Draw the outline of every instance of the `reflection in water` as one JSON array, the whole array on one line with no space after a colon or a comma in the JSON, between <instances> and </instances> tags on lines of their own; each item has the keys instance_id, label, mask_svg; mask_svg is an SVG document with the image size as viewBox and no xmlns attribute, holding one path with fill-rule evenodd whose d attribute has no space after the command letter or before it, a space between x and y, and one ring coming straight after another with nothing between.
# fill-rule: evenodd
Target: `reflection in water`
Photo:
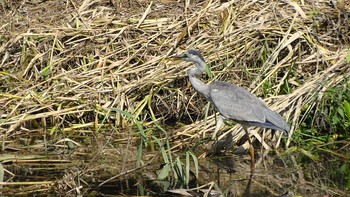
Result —
<instances>
[{"instance_id":1,"label":"reflection in water","mask_svg":"<svg viewBox=\"0 0 350 197\"><path fill-rule=\"evenodd\" d=\"M312 196L316 197L337 196L347 196L346 190L347 174L342 172L349 172L349 161L336 160L336 159L331 160L324 156L323 157L328 159L316 161L310 159L303 154L296 152L289 154L282 155L275 152L260 152L256 161L256 168L254 174L250 174L250 157L247 155L235 155L227 153L228 156L209 157L199 160L200 170L198 179L193 176L188 187L173 179L165 180L156 180L157 175L156 173L160 168L160 163L152 165L121 178L100 187L92 187L98 185L105 180L121 171L112 173L106 169L105 173L89 171L94 175L90 181L87 177L82 177L83 182L82 187L87 192L93 191L93 193L100 195L123 195L146 196L177 196L181 194L189 193L195 196L202 196L206 193L210 193L210 196L242 196L246 197L269 196L283 197L300 196ZM67 176L67 170L79 172L83 168L68 160L57 160L57 163L44 163L43 159L40 163L4 163L4 168L14 173L13 182L24 181L28 182L33 181L54 181L58 179L62 176ZM72 173L72 179L77 179L80 177L74 173ZM114 168L120 165L106 165L106 167ZM5 181L10 178L5 176Z\"/></svg>"},{"instance_id":2,"label":"reflection in water","mask_svg":"<svg viewBox=\"0 0 350 197\"><path fill-rule=\"evenodd\" d=\"M297 195L326 197L327 196L342 196L346 195L345 190L345 185L337 185L337 183L342 183L345 177L341 176L336 179L331 180L332 168L325 172L326 167L332 165L340 165L335 162L330 162L326 160L323 162L316 162L308 159L308 162L300 163L301 160L305 160L304 155L281 155L277 156L276 153L264 152L258 155L264 155L257 159L255 174L250 174L249 158L246 156L230 156L211 158L201 162L202 176L198 180L200 183L215 180L218 188L223 196L243 196L247 197L266 196L274 196L289 197ZM344 163L344 161L337 161L337 163Z\"/></svg>"}]
</instances>

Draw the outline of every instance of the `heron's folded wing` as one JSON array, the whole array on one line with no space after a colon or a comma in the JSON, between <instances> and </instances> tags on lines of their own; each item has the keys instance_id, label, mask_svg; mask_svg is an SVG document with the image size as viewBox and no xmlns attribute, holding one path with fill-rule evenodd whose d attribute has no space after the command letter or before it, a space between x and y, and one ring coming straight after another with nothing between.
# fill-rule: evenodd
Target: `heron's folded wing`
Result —
<instances>
[{"instance_id":1,"label":"heron's folded wing","mask_svg":"<svg viewBox=\"0 0 350 197\"><path fill-rule=\"evenodd\" d=\"M242 88L235 85L224 82L214 82L210 87L210 98L212 102L215 106L219 113L226 118L232 119L238 121L251 122L252 125L275 129L283 131L289 132L290 128L283 118L277 113L271 110L264 102L248 91Z\"/></svg>"},{"instance_id":2,"label":"heron's folded wing","mask_svg":"<svg viewBox=\"0 0 350 197\"><path fill-rule=\"evenodd\" d=\"M237 86L231 84L223 83L216 83L211 86L210 97L211 100L220 114L227 118L239 121L243 121L256 122L264 123L266 120L265 111L267 107L261 100L246 90Z\"/></svg>"}]
</instances>

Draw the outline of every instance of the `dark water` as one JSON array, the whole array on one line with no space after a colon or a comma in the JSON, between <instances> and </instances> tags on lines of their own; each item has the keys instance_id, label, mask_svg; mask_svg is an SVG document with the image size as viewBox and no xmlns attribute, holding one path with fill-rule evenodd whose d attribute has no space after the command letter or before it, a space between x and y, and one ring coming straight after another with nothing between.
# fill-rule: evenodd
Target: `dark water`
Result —
<instances>
[{"instance_id":1,"label":"dark water","mask_svg":"<svg viewBox=\"0 0 350 197\"><path fill-rule=\"evenodd\" d=\"M48 193L54 194L62 194L75 196L77 191L83 196L160 196L180 196L175 193L189 193L195 196L203 196L206 192L212 196L286 196L349 196L349 182L350 162L346 160L333 158L328 155L323 155L317 160L313 160L304 154L297 151L290 153L278 154L274 152L263 152L257 151L256 166L255 172L252 174L250 170L250 158L246 155L239 156L235 155L205 158L199 160L199 174L197 178L192 174L190 183L187 187L181 181L173 179L158 181L157 176L163 164L159 162L126 174L110 181L99 187L100 183L115 175L120 173L120 164L107 158L103 164L100 159L87 161L61 159L51 160L47 158L30 162L4 162L3 167L14 175L5 173L5 181L15 183L21 182L25 183L43 181L53 181L45 187L41 184L28 186L22 185L4 185L2 191L4 195L18 194L22 195L29 194L36 196L44 196ZM125 170L134 168L136 161L132 161L128 165L124 164ZM71 187L71 192L65 192ZM194 171L193 164L190 168ZM196 189L202 185L202 189Z\"/></svg>"}]
</instances>

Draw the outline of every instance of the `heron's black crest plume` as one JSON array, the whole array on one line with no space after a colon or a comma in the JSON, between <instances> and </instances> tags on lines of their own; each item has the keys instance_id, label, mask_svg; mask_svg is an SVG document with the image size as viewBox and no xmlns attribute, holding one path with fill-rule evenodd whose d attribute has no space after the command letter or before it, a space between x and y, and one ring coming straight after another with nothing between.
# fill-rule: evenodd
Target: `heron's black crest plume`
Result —
<instances>
[{"instance_id":1,"label":"heron's black crest plume","mask_svg":"<svg viewBox=\"0 0 350 197\"><path fill-rule=\"evenodd\" d=\"M204 63L205 61L203 57L200 53L200 52L194 49L191 49L187 51L189 52L187 53L198 56Z\"/></svg>"}]
</instances>

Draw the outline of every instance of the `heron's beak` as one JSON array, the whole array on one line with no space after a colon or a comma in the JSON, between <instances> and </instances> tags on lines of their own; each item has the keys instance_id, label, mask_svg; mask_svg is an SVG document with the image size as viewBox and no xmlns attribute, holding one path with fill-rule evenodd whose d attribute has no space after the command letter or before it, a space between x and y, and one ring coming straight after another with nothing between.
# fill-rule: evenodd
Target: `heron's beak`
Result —
<instances>
[{"instance_id":1,"label":"heron's beak","mask_svg":"<svg viewBox=\"0 0 350 197\"><path fill-rule=\"evenodd\" d=\"M169 59L176 60L182 60L184 58L184 54L179 54L181 55L175 55L168 57Z\"/></svg>"},{"instance_id":2,"label":"heron's beak","mask_svg":"<svg viewBox=\"0 0 350 197\"><path fill-rule=\"evenodd\" d=\"M174 56L170 56L172 57L168 57L168 59L175 60L182 60L182 58L180 57Z\"/></svg>"}]
</instances>

